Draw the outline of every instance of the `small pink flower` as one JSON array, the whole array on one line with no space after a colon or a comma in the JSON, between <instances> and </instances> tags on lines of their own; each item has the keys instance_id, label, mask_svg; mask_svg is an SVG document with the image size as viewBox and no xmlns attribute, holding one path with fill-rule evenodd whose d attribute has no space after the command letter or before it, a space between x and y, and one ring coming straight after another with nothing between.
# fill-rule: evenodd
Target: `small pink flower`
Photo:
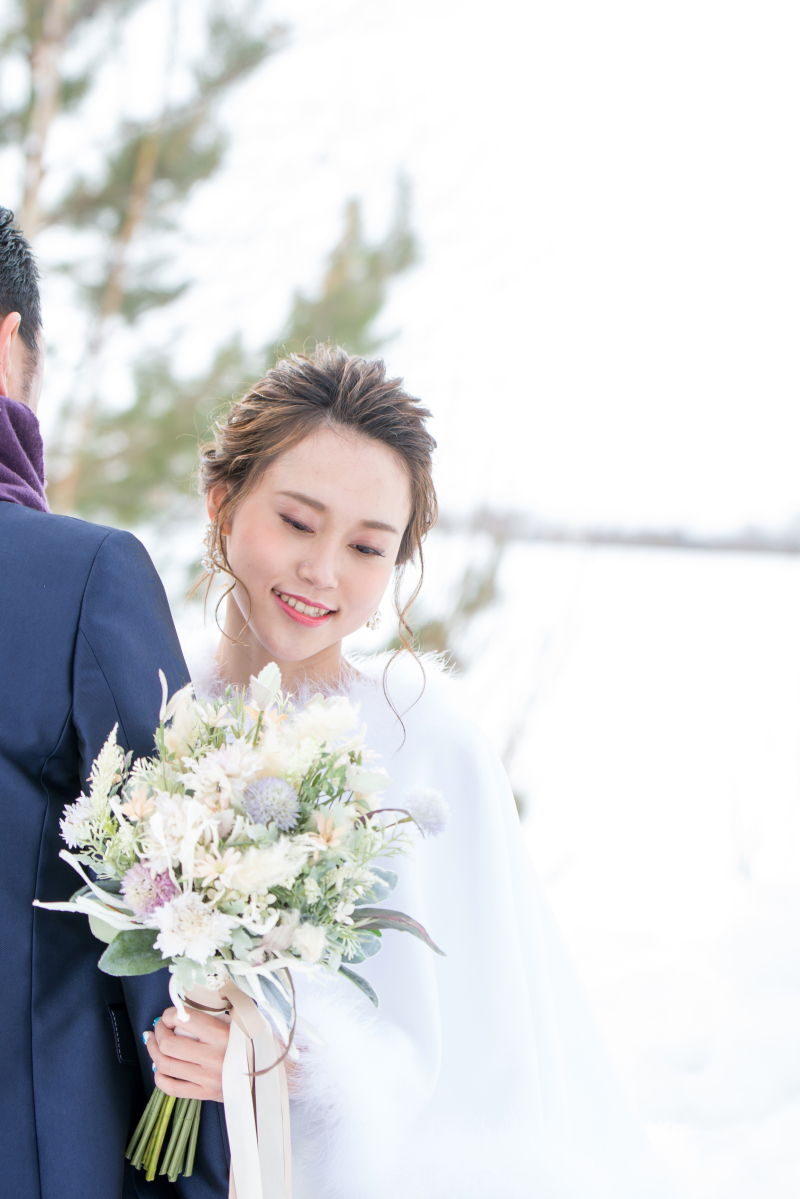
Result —
<instances>
[{"instance_id":1,"label":"small pink flower","mask_svg":"<svg viewBox=\"0 0 800 1199\"><path fill-rule=\"evenodd\" d=\"M168 872L153 875L142 863L136 863L128 871L122 880L121 887L122 893L134 914L140 917L150 916L158 908L178 894L178 889Z\"/></svg>"}]
</instances>

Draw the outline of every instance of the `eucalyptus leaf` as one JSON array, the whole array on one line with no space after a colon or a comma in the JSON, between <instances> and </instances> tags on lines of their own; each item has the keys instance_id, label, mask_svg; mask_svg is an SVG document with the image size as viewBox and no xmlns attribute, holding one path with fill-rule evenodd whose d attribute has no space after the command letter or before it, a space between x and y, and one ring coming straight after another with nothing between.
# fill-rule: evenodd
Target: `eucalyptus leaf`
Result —
<instances>
[{"instance_id":1,"label":"eucalyptus leaf","mask_svg":"<svg viewBox=\"0 0 800 1199\"><path fill-rule=\"evenodd\" d=\"M359 916L356 927L366 930L389 929L409 932L429 946L433 951L442 956L446 956L442 950L434 943L422 925L403 913L387 909L362 907L359 912Z\"/></svg>"},{"instance_id":2,"label":"eucalyptus leaf","mask_svg":"<svg viewBox=\"0 0 800 1199\"><path fill-rule=\"evenodd\" d=\"M364 995L373 1003L376 1008L380 1005L377 994L368 982L362 976L342 965L339 968L339 973L341 973L350 981L361 990Z\"/></svg>"},{"instance_id":3,"label":"eucalyptus leaf","mask_svg":"<svg viewBox=\"0 0 800 1199\"><path fill-rule=\"evenodd\" d=\"M357 964L378 953L382 947L380 935L377 931L364 931L357 939L348 946L349 954L347 958L348 965Z\"/></svg>"},{"instance_id":4,"label":"eucalyptus leaf","mask_svg":"<svg viewBox=\"0 0 800 1199\"><path fill-rule=\"evenodd\" d=\"M370 872L375 875L380 881L372 885L367 895L355 901L355 907L384 901L395 887L399 878L396 872L382 868L370 867Z\"/></svg>"},{"instance_id":5,"label":"eucalyptus leaf","mask_svg":"<svg viewBox=\"0 0 800 1199\"><path fill-rule=\"evenodd\" d=\"M121 884L119 880L105 879L94 879L93 882L96 887L110 894L121 894ZM93 894L91 888L87 885L83 885L69 898L72 900L84 896Z\"/></svg>"},{"instance_id":6,"label":"eucalyptus leaf","mask_svg":"<svg viewBox=\"0 0 800 1199\"><path fill-rule=\"evenodd\" d=\"M98 940L109 944L116 938L120 931L108 924L100 918L92 914L88 914L88 919L91 932Z\"/></svg>"},{"instance_id":7,"label":"eucalyptus leaf","mask_svg":"<svg viewBox=\"0 0 800 1199\"><path fill-rule=\"evenodd\" d=\"M294 1013L291 998L285 987L283 987L277 978L259 975L257 977L268 1005L275 1008L288 1028L291 1028L294 1018Z\"/></svg>"},{"instance_id":8,"label":"eucalyptus leaf","mask_svg":"<svg viewBox=\"0 0 800 1199\"><path fill-rule=\"evenodd\" d=\"M152 946L158 934L157 930L138 929L119 932L102 955L98 963L99 969L108 974L123 977L149 974L163 968L168 964Z\"/></svg>"},{"instance_id":9,"label":"eucalyptus leaf","mask_svg":"<svg viewBox=\"0 0 800 1199\"><path fill-rule=\"evenodd\" d=\"M234 929L231 935L231 947L234 955L237 959L246 960L250 951L256 942L255 938L251 937L243 927L239 926Z\"/></svg>"}]
</instances>

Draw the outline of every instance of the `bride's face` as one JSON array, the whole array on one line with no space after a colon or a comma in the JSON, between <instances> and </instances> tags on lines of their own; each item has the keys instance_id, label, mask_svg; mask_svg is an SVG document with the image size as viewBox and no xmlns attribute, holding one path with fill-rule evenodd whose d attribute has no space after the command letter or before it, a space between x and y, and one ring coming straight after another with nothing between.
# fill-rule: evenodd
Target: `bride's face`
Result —
<instances>
[{"instance_id":1,"label":"bride's face","mask_svg":"<svg viewBox=\"0 0 800 1199\"><path fill-rule=\"evenodd\" d=\"M227 537L227 557L238 580L232 595L252 634L270 657L285 662L300 662L319 655L365 624L375 613L389 581L410 515L410 483L403 462L386 446L353 433L322 428L285 453L265 471L257 487L238 504L222 531ZM209 495L209 512L213 520L221 494Z\"/></svg>"}]
</instances>

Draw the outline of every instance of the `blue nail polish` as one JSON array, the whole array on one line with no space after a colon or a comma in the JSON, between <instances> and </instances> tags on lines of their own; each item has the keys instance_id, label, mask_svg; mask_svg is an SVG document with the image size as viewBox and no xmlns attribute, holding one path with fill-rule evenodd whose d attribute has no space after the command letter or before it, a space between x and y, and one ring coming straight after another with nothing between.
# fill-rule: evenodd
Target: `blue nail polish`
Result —
<instances>
[{"instance_id":1,"label":"blue nail polish","mask_svg":"<svg viewBox=\"0 0 800 1199\"><path fill-rule=\"evenodd\" d=\"M161 1018L161 1016L157 1016L153 1022L153 1027L154 1029L156 1025Z\"/></svg>"},{"instance_id":2,"label":"blue nail polish","mask_svg":"<svg viewBox=\"0 0 800 1199\"><path fill-rule=\"evenodd\" d=\"M152 1065L152 1072L155 1073L156 1071L156 1065L154 1062Z\"/></svg>"},{"instance_id":3,"label":"blue nail polish","mask_svg":"<svg viewBox=\"0 0 800 1199\"><path fill-rule=\"evenodd\" d=\"M145 1046L147 1045L147 1039L150 1034L147 1032L142 1032L142 1039Z\"/></svg>"}]
</instances>

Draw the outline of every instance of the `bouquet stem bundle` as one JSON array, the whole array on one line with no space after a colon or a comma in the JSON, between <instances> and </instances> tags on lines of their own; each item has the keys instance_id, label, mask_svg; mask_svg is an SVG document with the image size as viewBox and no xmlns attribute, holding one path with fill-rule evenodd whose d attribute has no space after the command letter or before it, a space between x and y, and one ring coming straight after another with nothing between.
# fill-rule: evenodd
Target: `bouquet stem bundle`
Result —
<instances>
[{"instance_id":1,"label":"bouquet stem bundle","mask_svg":"<svg viewBox=\"0 0 800 1199\"><path fill-rule=\"evenodd\" d=\"M172 1131L159 1173L167 1176L170 1183L174 1183L179 1175L190 1176L193 1169L200 1119L201 1101L194 1099L176 1099L155 1087L126 1151L126 1157L136 1169L145 1169L147 1182L155 1179L162 1147L173 1111Z\"/></svg>"}]
</instances>

